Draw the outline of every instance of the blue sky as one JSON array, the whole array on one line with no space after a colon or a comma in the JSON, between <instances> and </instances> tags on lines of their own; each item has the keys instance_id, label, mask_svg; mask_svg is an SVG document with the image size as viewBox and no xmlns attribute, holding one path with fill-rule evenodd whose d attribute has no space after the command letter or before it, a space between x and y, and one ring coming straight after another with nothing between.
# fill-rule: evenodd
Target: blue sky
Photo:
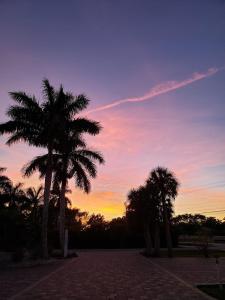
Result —
<instances>
[{"instance_id":1,"label":"blue sky","mask_svg":"<svg viewBox=\"0 0 225 300\"><path fill-rule=\"evenodd\" d=\"M85 92L91 100L91 109L125 98L140 97L156 86L169 81L182 81L192 77L194 72L206 74L209 68L220 68L225 66L225 0L178 0L164 1L127 0L42 1L4 1L0 1L0 67L1 71L0 90L0 118L5 121L5 111L11 102L7 91L23 90L41 97L40 89L42 78L47 77L55 86L63 82L64 87L76 94ZM103 212L108 218L122 213L127 191L143 182L152 167L162 163L174 170L181 182L181 192L176 205L177 212L199 210L195 199L202 199L202 208L225 208L225 193L223 188L204 190L202 192L185 194L187 188L213 184L225 180L224 168L225 162L225 71L221 70L210 76L186 86L142 102L127 103L93 114L89 116L103 123L104 130L100 138L90 140L92 144L106 155L106 166L99 169L99 177L93 184L93 193L88 197L74 190L74 203L84 209ZM20 144L10 148L4 146L5 138L1 138L0 154L3 166L8 166L8 172L16 181L23 180L20 175L20 167L29 159L40 151ZM27 180L27 185L37 183L37 177ZM217 202L209 200L216 198Z\"/></svg>"}]
</instances>

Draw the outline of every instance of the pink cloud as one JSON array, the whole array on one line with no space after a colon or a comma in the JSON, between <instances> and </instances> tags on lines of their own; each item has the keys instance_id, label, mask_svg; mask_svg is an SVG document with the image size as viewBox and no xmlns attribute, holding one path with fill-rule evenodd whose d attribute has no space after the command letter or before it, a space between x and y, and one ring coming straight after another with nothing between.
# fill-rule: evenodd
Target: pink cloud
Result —
<instances>
[{"instance_id":1,"label":"pink cloud","mask_svg":"<svg viewBox=\"0 0 225 300\"><path fill-rule=\"evenodd\" d=\"M212 112L207 110L182 110L177 107L172 107L168 101L168 105L156 105L148 111L141 106L133 111L132 109L124 111L106 110L99 112L97 120L102 124L104 129L99 136L88 138L88 145L103 152L106 162L105 166L98 167L98 178L92 181L92 194L86 195L74 188L74 181L71 181L70 186L73 190L71 197L74 205L91 212L102 213L108 218L119 216L124 212L124 204L127 193L131 188L143 184L151 169L159 165L163 165L174 171L181 183L181 188L175 206L176 212L197 211L198 205L202 207L206 198L211 203L224 203L221 193L206 192L202 190L198 192L195 190L204 179L211 183L216 179L210 174L210 178L204 176L204 168L218 164L224 161L225 145L225 139L217 129L210 124L199 125L191 121L211 116ZM2 165L8 167L7 174L17 181L24 181L19 172L23 164L42 151L19 144L10 148L3 146L1 150L5 153ZM156 86L145 96L138 98L131 98L125 102L143 101L177 88L190 84L195 81L215 74L220 69L212 69L203 74L193 74L191 78L181 82L171 82ZM39 185L38 175L25 180L26 186ZM193 189L193 193L185 193L189 189ZM172 97L168 95L168 100ZM211 208L211 204L207 207Z\"/></svg>"},{"instance_id":2,"label":"pink cloud","mask_svg":"<svg viewBox=\"0 0 225 300\"><path fill-rule=\"evenodd\" d=\"M224 67L220 68L210 68L204 73L197 72L193 73L191 77L182 81L170 81L159 84L154 87L150 89L151 90L142 96L127 98L114 101L114 102L101 106L87 112L87 114L89 114L100 111L112 108L119 105L130 102L140 102L152 99L153 98L162 94L164 94L174 90L176 90L191 84L195 82L211 76L215 74L224 69Z\"/></svg>"}]
</instances>

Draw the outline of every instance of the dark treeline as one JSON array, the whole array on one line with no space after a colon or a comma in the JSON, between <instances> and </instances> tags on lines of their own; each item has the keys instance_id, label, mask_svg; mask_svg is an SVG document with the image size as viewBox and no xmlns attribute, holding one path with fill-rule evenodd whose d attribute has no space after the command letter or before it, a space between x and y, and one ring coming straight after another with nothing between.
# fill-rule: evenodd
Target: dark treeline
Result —
<instances>
[{"instance_id":1,"label":"dark treeline","mask_svg":"<svg viewBox=\"0 0 225 300\"><path fill-rule=\"evenodd\" d=\"M26 249L31 252L32 257L39 256L41 252L41 236L44 194L43 187L34 188L32 187L24 189L22 183L14 184L4 173L5 169L1 168L0 187L0 250L9 251L16 251L22 249ZM66 210L65 225L69 233L69 248L119 248L140 247L144 247L144 241L141 234L138 230L133 231L133 228L130 228L126 217L121 217L115 218L110 221L106 221L102 215L98 214L89 215L87 212L71 207L71 200L66 196ZM59 232L60 204L60 190L56 188L50 192L48 233L49 245L49 251L60 248ZM71 192L67 190L67 195Z\"/></svg>"},{"instance_id":2,"label":"dark treeline","mask_svg":"<svg viewBox=\"0 0 225 300\"><path fill-rule=\"evenodd\" d=\"M41 185L39 188L30 188L24 189L21 183L14 185L10 179L5 174L5 170L1 167L0 186L0 250L7 251L17 251L21 249L27 249L34 258L40 256L43 201L43 189ZM144 219L130 210L127 203L126 205L127 209L124 217L115 218L107 222L101 214L89 214L76 208L72 208L69 196L70 191L67 191L66 204L66 226L69 232L69 248L140 248L145 247L145 231L143 231ZM196 235L202 227L210 229L213 235L223 235L225 231L225 222L212 217L207 217L203 215L198 215L185 214L170 218L173 246L177 246L177 239L179 235ZM60 248L60 244L58 232L59 231L60 199L60 191L56 188L51 191L49 206L49 224L48 228L49 244L50 254L53 249ZM160 247L166 247L166 238L163 221L159 223Z\"/></svg>"},{"instance_id":3,"label":"dark treeline","mask_svg":"<svg viewBox=\"0 0 225 300\"><path fill-rule=\"evenodd\" d=\"M206 217L205 215L199 214L183 214L177 216L172 219L172 224L176 231L176 234L180 236L183 235L195 235L199 233L202 228L206 228L210 230L212 235L217 236L224 236L225 234L225 219L221 220L218 219L214 217Z\"/></svg>"}]
</instances>

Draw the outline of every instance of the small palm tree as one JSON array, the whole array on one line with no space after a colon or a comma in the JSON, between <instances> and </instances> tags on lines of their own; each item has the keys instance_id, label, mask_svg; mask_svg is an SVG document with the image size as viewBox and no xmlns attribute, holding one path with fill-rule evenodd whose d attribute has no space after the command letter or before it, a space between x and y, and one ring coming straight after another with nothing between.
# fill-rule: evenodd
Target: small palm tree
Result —
<instances>
[{"instance_id":1,"label":"small palm tree","mask_svg":"<svg viewBox=\"0 0 225 300\"><path fill-rule=\"evenodd\" d=\"M168 255L170 257L172 257L173 253L172 252L172 241L170 227L170 221L173 210L173 201L176 197L178 193L178 190L179 184L174 174L171 172L166 168L160 167L156 167L158 168L151 170L149 181L148 179L147 184L152 185L153 185L156 192L161 205L163 217L165 225L166 239L167 239Z\"/></svg>"},{"instance_id":2,"label":"small palm tree","mask_svg":"<svg viewBox=\"0 0 225 300\"><path fill-rule=\"evenodd\" d=\"M59 136L62 136L67 127L78 133L87 132L94 135L99 133L100 129L100 125L96 122L83 118L75 118L75 115L88 106L89 100L83 95L79 95L75 97L70 93L65 93L62 86L57 91L52 87L46 78L43 82L43 101L40 105L35 97L30 96L23 92L13 92L9 94L16 103L17 104L10 107L7 113L10 120L4 123L0 124L0 134L9 134L11 135L7 142L8 145L21 141L37 147L43 147L47 149L47 157L44 190L44 200L42 224L42 250L44 259L48 257L47 236L48 214L48 206L52 180L53 164L52 159L53 151Z\"/></svg>"},{"instance_id":3,"label":"small palm tree","mask_svg":"<svg viewBox=\"0 0 225 300\"><path fill-rule=\"evenodd\" d=\"M28 205L29 209L30 207L31 213L31 217L34 223L37 220L38 210L39 207L43 201L43 190L44 190L42 185L39 186L39 187L35 189L34 187L30 187L25 191Z\"/></svg>"},{"instance_id":4,"label":"small palm tree","mask_svg":"<svg viewBox=\"0 0 225 300\"><path fill-rule=\"evenodd\" d=\"M26 194L28 200L29 199L31 204L33 207L37 207L43 199L43 186L41 184L36 190L34 187L30 187L26 190Z\"/></svg>"}]
</instances>

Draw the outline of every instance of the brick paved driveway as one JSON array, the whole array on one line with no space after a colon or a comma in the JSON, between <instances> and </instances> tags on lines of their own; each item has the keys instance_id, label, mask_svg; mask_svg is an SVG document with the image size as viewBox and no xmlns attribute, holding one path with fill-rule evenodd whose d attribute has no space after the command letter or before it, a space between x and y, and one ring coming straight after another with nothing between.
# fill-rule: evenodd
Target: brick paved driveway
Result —
<instances>
[{"instance_id":1,"label":"brick paved driveway","mask_svg":"<svg viewBox=\"0 0 225 300\"><path fill-rule=\"evenodd\" d=\"M79 253L79 257L65 262L63 266L60 266L58 270L54 271L41 279L34 284L29 285L26 289L19 293L11 299L27 299L31 300L36 299L59 299L63 300L72 299L76 299L80 300L87 299L99 300L104 299L127 299L131 300L142 299L162 299L169 300L184 299L188 300L193 299L209 299L199 292L189 284L161 267L156 260L147 259L133 251L88 251Z\"/></svg>"},{"instance_id":2,"label":"brick paved driveway","mask_svg":"<svg viewBox=\"0 0 225 300\"><path fill-rule=\"evenodd\" d=\"M160 266L193 285L201 284L206 283L217 283L218 281L216 260L213 258L208 258L208 259L201 257L191 257L187 258L183 257L178 257L180 258L175 258L171 259L163 258L153 260ZM220 280L225 284L225 258L223 257L219 259Z\"/></svg>"},{"instance_id":3,"label":"brick paved driveway","mask_svg":"<svg viewBox=\"0 0 225 300\"><path fill-rule=\"evenodd\" d=\"M25 268L19 268L21 267L13 268L7 268L5 269L1 264L0 267L0 300L4 300L18 293L22 290L33 284L48 274L59 268L63 263L64 266L64 262L60 261L52 263L49 263L45 265L41 265L33 267Z\"/></svg>"}]
</instances>

